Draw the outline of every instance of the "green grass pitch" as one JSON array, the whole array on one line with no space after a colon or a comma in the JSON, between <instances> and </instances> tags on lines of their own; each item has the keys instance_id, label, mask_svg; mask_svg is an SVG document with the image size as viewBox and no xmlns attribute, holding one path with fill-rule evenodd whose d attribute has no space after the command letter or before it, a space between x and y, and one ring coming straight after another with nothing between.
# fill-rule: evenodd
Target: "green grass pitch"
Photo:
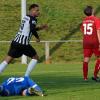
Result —
<instances>
[{"instance_id":1,"label":"green grass pitch","mask_svg":"<svg viewBox=\"0 0 100 100\"><path fill-rule=\"evenodd\" d=\"M82 63L67 63L65 64L52 64L48 65L42 64L38 64L37 66L31 74L31 78L35 81L45 90L48 95L45 97L40 97L36 96L28 97L17 96L9 97L0 97L0 100L90 100L100 100L100 83L97 83L91 80L92 75L94 67L93 69L94 64L90 64L89 71L89 78L88 82L84 82L82 78ZM26 68L26 65L16 64L11 64L13 65L8 66L6 70L0 76L0 82L1 82L8 77L13 76L23 76L25 72Z\"/></svg>"}]
</instances>

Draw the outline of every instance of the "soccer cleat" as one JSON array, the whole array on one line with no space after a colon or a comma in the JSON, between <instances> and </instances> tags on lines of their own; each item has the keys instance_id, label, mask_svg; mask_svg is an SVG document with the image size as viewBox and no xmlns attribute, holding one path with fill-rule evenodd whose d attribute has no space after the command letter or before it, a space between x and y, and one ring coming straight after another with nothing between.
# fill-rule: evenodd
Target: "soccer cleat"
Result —
<instances>
[{"instance_id":1,"label":"soccer cleat","mask_svg":"<svg viewBox=\"0 0 100 100\"><path fill-rule=\"evenodd\" d=\"M92 81L93 80L97 82L100 82L100 80L97 76L97 78L92 77Z\"/></svg>"},{"instance_id":2,"label":"soccer cleat","mask_svg":"<svg viewBox=\"0 0 100 100\"><path fill-rule=\"evenodd\" d=\"M41 91L36 90L36 89L31 87L30 89L29 87L29 91L31 94L35 94L39 96L44 96L44 93Z\"/></svg>"}]
</instances>

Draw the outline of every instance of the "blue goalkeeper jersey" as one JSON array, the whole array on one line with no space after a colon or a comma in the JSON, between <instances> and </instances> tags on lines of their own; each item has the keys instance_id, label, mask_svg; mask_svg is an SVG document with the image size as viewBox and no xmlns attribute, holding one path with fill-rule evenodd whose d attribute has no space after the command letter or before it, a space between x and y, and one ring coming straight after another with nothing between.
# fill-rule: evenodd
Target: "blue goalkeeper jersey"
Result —
<instances>
[{"instance_id":1,"label":"blue goalkeeper jersey","mask_svg":"<svg viewBox=\"0 0 100 100\"><path fill-rule=\"evenodd\" d=\"M7 80L2 83L2 85L5 91L6 89L11 97L11 95L21 95L21 93L23 90L33 86L37 83L33 82L33 80L32 80L28 77L10 77L12 78L8 78Z\"/></svg>"}]
</instances>

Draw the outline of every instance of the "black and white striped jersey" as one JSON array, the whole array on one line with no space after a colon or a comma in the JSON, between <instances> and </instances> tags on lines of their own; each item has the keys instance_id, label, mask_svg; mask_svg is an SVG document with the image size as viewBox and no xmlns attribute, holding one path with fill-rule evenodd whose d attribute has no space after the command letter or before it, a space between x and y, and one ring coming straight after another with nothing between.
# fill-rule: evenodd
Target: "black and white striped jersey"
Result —
<instances>
[{"instance_id":1,"label":"black and white striped jersey","mask_svg":"<svg viewBox=\"0 0 100 100\"><path fill-rule=\"evenodd\" d=\"M23 45L28 45L33 34L36 38L39 38L36 27L37 21L37 19L35 17L28 15L24 17L21 23L21 24L20 28L13 41Z\"/></svg>"}]
</instances>

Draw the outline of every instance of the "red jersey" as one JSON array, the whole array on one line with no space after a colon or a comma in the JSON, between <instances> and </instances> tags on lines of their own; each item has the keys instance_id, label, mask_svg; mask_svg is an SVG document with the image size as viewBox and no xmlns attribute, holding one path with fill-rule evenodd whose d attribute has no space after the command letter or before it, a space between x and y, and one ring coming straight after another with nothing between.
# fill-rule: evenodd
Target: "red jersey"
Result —
<instances>
[{"instance_id":1,"label":"red jersey","mask_svg":"<svg viewBox=\"0 0 100 100\"><path fill-rule=\"evenodd\" d=\"M97 34L97 30L100 29L100 21L97 17L93 16L89 16L85 18L82 23L81 28L81 29L83 33L83 47L84 49L97 48L99 47L99 43Z\"/></svg>"}]
</instances>

